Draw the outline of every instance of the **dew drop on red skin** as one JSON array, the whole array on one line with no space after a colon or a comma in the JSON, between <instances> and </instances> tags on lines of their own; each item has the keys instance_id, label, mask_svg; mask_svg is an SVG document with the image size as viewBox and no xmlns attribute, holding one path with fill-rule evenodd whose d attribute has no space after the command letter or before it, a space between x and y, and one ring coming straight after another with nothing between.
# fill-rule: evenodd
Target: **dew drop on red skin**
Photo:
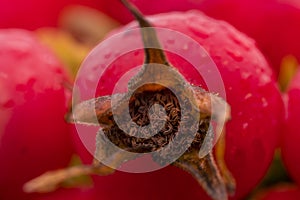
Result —
<instances>
[{"instance_id":1,"label":"dew drop on red skin","mask_svg":"<svg viewBox=\"0 0 300 200\"><path fill-rule=\"evenodd\" d=\"M227 54L232 57L235 61L240 62L243 60L243 57L240 52L232 50L233 49L226 49Z\"/></svg>"}]
</instances>

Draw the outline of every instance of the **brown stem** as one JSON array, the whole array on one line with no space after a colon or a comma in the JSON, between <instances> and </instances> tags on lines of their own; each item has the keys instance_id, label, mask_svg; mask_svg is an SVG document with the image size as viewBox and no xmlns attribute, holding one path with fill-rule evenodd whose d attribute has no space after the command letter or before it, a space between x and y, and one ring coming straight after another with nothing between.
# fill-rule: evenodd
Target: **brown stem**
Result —
<instances>
[{"instance_id":1,"label":"brown stem","mask_svg":"<svg viewBox=\"0 0 300 200\"><path fill-rule=\"evenodd\" d=\"M128 9L133 15L139 23L141 30L144 44L145 48L145 56L146 54L145 62L146 64L151 63L157 63L166 65L170 65L167 59L163 50L162 49L156 34L155 30L151 24L147 21L138 9L132 4L126 0L121 0L121 1Z\"/></svg>"}]
</instances>

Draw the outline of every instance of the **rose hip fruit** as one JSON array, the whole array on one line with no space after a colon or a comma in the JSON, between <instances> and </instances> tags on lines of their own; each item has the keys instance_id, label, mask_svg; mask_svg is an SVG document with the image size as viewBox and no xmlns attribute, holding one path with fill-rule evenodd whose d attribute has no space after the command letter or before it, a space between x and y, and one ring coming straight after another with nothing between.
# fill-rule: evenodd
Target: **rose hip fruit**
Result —
<instances>
[{"instance_id":1,"label":"rose hip fruit","mask_svg":"<svg viewBox=\"0 0 300 200\"><path fill-rule=\"evenodd\" d=\"M232 119L226 124L226 146L225 159L229 169L233 174L237 183L237 189L235 199L243 197L255 187L265 174L272 160L275 148L278 146L279 135L284 111L283 104L280 93L273 78L273 72L262 55L257 49L253 41L241 33L225 22L214 20L197 11L192 11L185 13L173 13L161 14L150 17L149 19L154 26L175 30L187 35L195 40L205 48L216 64L222 76L225 86L227 97L227 102L231 105L232 113ZM116 83L121 76L132 68L140 65L143 61L143 55L142 51L136 51L121 56L110 66L114 66L105 71L99 83L99 89L96 96L100 96L111 94ZM126 177L126 185L134 185L136 190L143 190L145 195L147 193L145 184L152 183L153 187L160 181L160 177L164 177L164 170L156 172L156 176L149 176L141 174L131 176L139 177L139 184L135 184L135 178L130 179L131 175L120 175L114 174L110 176L114 183L108 184L104 181L108 177L97 177L99 185L107 189L99 191L102 195L116 199L118 195L109 193L115 188L125 187L122 177ZM195 85L205 85L194 72L192 67L181 59L176 56L166 53L171 64L176 67L189 82ZM176 179L185 183L180 185L189 193L191 188L194 188L196 183L191 176L190 178L184 176L179 169L174 169L170 176L177 178L167 184L167 188L176 188ZM107 55L114 55L114 50L120 49L120 46L131 46L130 41L126 42L125 35L123 44L110 44L109 49L112 51ZM204 198L205 195L200 192L200 186L198 191L190 195L194 198ZM124 199L130 199L130 193L120 193ZM136 24L131 24L118 31L123 31L129 28L136 27ZM181 190L165 190L166 193L176 193ZM188 43L183 49L189 50ZM159 199L160 192L154 194ZM176 39L172 42L176 43Z\"/></svg>"},{"instance_id":2,"label":"rose hip fruit","mask_svg":"<svg viewBox=\"0 0 300 200\"><path fill-rule=\"evenodd\" d=\"M0 169L0 199L22 199L31 198L22 192L23 183L39 175L45 171L59 168L67 166L73 151L72 142L69 135L69 125L65 122L64 116L67 110L67 103L70 95L63 85L67 82L67 76L61 64L58 60L47 48L40 44L34 34L28 31L16 29L2 29L0 32L0 41L1 45L0 52L0 89L1 93L0 98L0 158L1 162Z\"/></svg>"},{"instance_id":3,"label":"rose hip fruit","mask_svg":"<svg viewBox=\"0 0 300 200\"><path fill-rule=\"evenodd\" d=\"M300 74L299 70L293 79L288 89L287 93L285 97L286 99L286 103L287 117L285 123L285 127L282 133L282 144L281 142L282 150L282 155L284 163L289 173L294 180L300 185L300 156L298 152L300 151L299 142L300 138L299 129L299 120L300 104L299 106L300 98Z\"/></svg>"}]
</instances>

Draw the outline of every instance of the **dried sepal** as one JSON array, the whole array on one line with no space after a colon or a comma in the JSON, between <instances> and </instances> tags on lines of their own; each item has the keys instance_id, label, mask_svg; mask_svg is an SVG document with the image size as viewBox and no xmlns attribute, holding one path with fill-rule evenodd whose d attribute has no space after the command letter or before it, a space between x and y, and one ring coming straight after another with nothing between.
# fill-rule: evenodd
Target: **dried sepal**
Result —
<instances>
[{"instance_id":1,"label":"dried sepal","mask_svg":"<svg viewBox=\"0 0 300 200\"><path fill-rule=\"evenodd\" d=\"M112 104L112 98L121 99L124 97L124 94L117 94L113 96L115 97L109 96L104 96L84 101L78 104L73 108L72 113L69 118L68 121L72 123L83 124L99 126L100 125L103 127L112 125L112 120L113 118L111 106Z\"/></svg>"},{"instance_id":2,"label":"dried sepal","mask_svg":"<svg viewBox=\"0 0 300 200\"><path fill-rule=\"evenodd\" d=\"M224 157L225 157L225 147L226 149L225 142L225 132L223 132L220 137L216 145L215 151L216 159L217 163L224 181L225 185L226 185L226 189L229 195L233 195L235 193L236 187L236 182L233 176L227 167Z\"/></svg>"},{"instance_id":3,"label":"dried sepal","mask_svg":"<svg viewBox=\"0 0 300 200\"><path fill-rule=\"evenodd\" d=\"M73 108L72 115L69 119L69 122L81 124L86 124L98 126L106 126L113 123L111 119L113 118L111 104L112 106L112 98L118 99L122 99L126 94L116 94L113 96L106 96L100 97L82 102L78 104ZM218 121L223 119L226 123L230 118L230 106L220 97L211 93L210 93L199 87L193 86L194 96L196 100L201 116L199 117L204 118L211 116L213 120ZM212 107L214 107L214 113L212 113Z\"/></svg>"},{"instance_id":4,"label":"dried sepal","mask_svg":"<svg viewBox=\"0 0 300 200\"><path fill-rule=\"evenodd\" d=\"M194 150L191 151L186 153L177 160L174 164L176 166L186 171L191 174L204 189L214 200L226 200L227 198L227 193L225 185L222 177L219 171L216 166L212 153L211 153L207 155L203 158L199 159L198 155L198 151L194 149Z\"/></svg>"},{"instance_id":5,"label":"dried sepal","mask_svg":"<svg viewBox=\"0 0 300 200\"><path fill-rule=\"evenodd\" d=\"M31 180L28 182L23 186L23 190L28 193L36 192L41 193L45 193L53 191L60 187L66 181L75 177L78 177L84 175L90 175L95 174L102 175L106 175L110 174L114 172L114 169L108 167L102 164L98 163L97 164L87 165L82 165L74 166L64 169L63 169L47 172L36 178Z\"/></svg>"}]
</instances>

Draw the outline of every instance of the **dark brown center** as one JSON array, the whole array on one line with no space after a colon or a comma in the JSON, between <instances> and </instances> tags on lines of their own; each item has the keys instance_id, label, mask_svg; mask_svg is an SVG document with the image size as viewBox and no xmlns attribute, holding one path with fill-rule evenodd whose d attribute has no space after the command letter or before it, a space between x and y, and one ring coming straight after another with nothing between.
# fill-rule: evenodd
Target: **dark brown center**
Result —
<instances>
[{"instance_id":1,"label":"dark brown center","mask_svg":"<svg viewBox=\"0 0 300 200\"><path fill-rule=\"evenodd\" d=\"M129 103L129 112L132 119L124 119L121 123L125 125L127 130L129 130L130 134L126 133L114 122L113 126L102 129L109 140L119 147L128 151L138 153L146 153L156 151L164 147L169 144L178 132L180 126L180 141L183 144L190 143L191 147L199 149L207 133L210 121L209 117L200 120L198 124L198 130L195 137L191 140L187 133L191 129L189 121L194 120L195 117L190 114L183 118L181 114L182 110L179 101L174 93L166 87L162 90L158 91L143 91L137 90L131 97ZM192 108L189 99L183 97L180 102L183 103L183 107L188 111ZM152 132L150 137L147 137L148 133L142 128L146 126L151 126L151 130L156 131L156 134ZM177 141L177 147L173 150L180 150L181 146ZM131 126L129 120L132 120L137 126ZM138 134L145 137L138 137L132 136ZM153 109L157 103L160 106L156 106L157 109Z\"/></svg>"}]
</instances>

